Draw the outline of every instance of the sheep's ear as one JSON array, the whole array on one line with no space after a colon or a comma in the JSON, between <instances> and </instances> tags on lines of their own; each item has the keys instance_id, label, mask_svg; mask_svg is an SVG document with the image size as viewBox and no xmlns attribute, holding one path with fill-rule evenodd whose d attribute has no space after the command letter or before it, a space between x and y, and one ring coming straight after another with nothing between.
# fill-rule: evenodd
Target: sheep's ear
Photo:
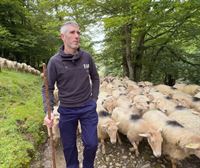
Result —
<instances>
[{"instance_id":1,"label":"sheep's ear","mask_svg":"<svg viewBox=\"0 0 200 168\"><path fill-rule=\"evenodd\" d=\"M162 128L160 128L156 131L161 132L162 132Z\"/></svg>"},{"instance_id":2,"label":"sheep's ear","mask_svg":"<svg viewBox=\"0 0 200 168\"><path fill-rule=\"evenodd\" d=\"M144 134L139 134L139 136L144 137L150 137L150 134L148 133L142 133Z\"/></svg>"},{"instance_id":3,"label":"sheep's ear","mask_svg":"<svg viewBox=\"0 0 200 168\"><path fill-rule=\"evenodd\" d=\"M120 123L121 122L116 122L117 127Z\"/></svg>"},{"instance_id":4,"label":"sheep's ear","mask_svg":"<svg viewBox=\"0 0 200 168\"><path fill-rule=\"evenodd\" d=\"M191 149L196 149L200 148L200 144L196 143L190 143L188 144L184 147Z\"/></svg>"},{"instance_id":5,"label":"sheep's ear","mask_svg":"<svg viewBox=\"0 0 200 168\"><path fill-rule=\"evenodd\" d=\"M146 96L151 100L149 101L153 101L154 99L155 98L151 95Z\"/></svg>"},{"instance_id":6,"label":"sheep's ear","mask_svg":"<svg viewBox=\"0 0 200 168\"><path fill-rule=\"evenodd\" d=\"M102 127L103 130L105 131L107 128L107 124L103 124Z\"/></svg>"}]
</instances>

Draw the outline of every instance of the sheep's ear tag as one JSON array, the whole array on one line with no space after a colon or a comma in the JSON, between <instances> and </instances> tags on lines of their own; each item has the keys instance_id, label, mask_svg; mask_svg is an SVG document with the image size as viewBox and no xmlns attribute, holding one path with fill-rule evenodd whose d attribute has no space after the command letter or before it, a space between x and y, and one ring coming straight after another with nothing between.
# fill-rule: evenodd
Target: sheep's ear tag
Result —
<instances>
[{"instance_id":1,"label":"sheep's ear tag","mask_svg":"<svg viewBox=\"0 0 200 168\"><path fill-rule=\"evenodd\" d=\"M146 133L142 134L139 134L139 136L144 137L149 137L151 135L147 133L145 134Z\"/></svg>"},{"instance_id":2,"label":"sheep's ear tag","mask_svg":"<svg viewBox=\"0 0 200 168\"><path fill-rule=\"evenodd\" d=\"M188 144L185 146L186 148L195 149L199 148L200 146L199 144L189 143L191 144Z\"/></svg>"}]
</instances>

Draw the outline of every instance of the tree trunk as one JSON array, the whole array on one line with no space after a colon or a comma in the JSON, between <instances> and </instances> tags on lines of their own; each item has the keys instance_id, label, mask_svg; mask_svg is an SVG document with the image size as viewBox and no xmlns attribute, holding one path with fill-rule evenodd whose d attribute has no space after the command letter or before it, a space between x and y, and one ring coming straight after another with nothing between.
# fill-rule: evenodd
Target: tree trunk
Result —
<instances>
[{"instance_id":1,"label":"tree trunk","mask_svg":"<svg viewBox=\"0 0 200 168\"><path fill-rule=\"evenodd\" d=\"M123 68L123 76L126 77L124 76L129 77L129 71L126 59L125 55L126 56L125 52L126 53L124 50L123 55L123 64L122 62Z\"/></svg>"},{"instance_id":2,"label":"tree trunk","mask_svg":"<svg viewBox=\"0 0 200 168\"><path fill-rule=\"evenodd\" d=\"M125 76L129 77L129 71L126 58L126 42L125 38L122 38L121 41L122 55L122 60L123 72L123 76ZM123 27L121 31L122 37L124 37L124 31Z\"/></svg>"},{"instance_id":3,"label":"tree trunk","mask_svg":"<svg viewBox=\"0 0 200 168\"><path fill-rule=\"evenodd\" d=\"M134 75L132 62L131 55L131 38L132 26L131 24L129 25L124 25L123 28L125 40L125 57L123 57L126 61L127 68L127 72L129 79L133 80L133 75Z\"/></svg>"},{"instance_id":4,"label":"tree trunk","mask_svg":"<svg viewBox=\"0 0 200 168\"><path fill-rule=\"evenodd\" d=\"M145 34L146 34L145 32L141 32L139 35L136 46L135 53L134 51L135 55L134 68L134 81L139 82L141 80L142 66L142 59L144 52L144 42Z\"/></svg>"}]
</instances>

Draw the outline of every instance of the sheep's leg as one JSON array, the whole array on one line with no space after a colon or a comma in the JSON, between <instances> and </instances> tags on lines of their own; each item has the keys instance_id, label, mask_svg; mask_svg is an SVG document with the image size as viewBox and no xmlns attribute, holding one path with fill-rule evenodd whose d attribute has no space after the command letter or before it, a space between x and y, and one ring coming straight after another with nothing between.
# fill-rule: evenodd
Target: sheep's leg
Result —
<instances>
[{"instance_id":1,"label":"sheep's leg","mask_svg":"<svg viewBox=\"0 0 200 168\"><path fill-rule=\"evenodd\" d=\"M122 144L122 142L118 132L117 132L116 136L117 134L117 139L120 145Z\"/></svg>"},{"instance_id":2,"label":"sheep's leg","mask_svg":"<svg viewBox=\"0 0 200 168\"><path fill-rule=\"evenodd\" d=\"M176 164L176 162L177 164L176 159L171 158L171 160L172 168L176 168L177 167Z\"/></svg>"},{"instance_id":3,"label":"sheep's leg","mask_svg":"<svg viewBox=\"0 0 200 168\"><path fill-rule=\"evenodd\" d=\"M139 155L138 147L136 143L137 142L131 141L131 143L133 146L134 147L129 149L130 151L134 151L136 155L136 156L140 156Z\"/></svg>"},{"instance_id":4,"label":"sheep's leg","mask_svg":"<svg viewBox=\"0 0 200 168\"><path fill-rule=\"evenodd\" d=\"M134 142L132 144L134 148L136 156L139 156L139 152L137 144Z\"/></svg>"},{"instance_id":5,"label":"sheep's leg","mask_svg":"<svg viewBox=\"0 0 200 168\"><path fill-rule=\"evenodd\" d=\"M102 151L103 154L105 154L105 146L104 139L101 139Z\"/></svg>"},{"instance_id":6,"label":"sheep's leg","mask_svg":"<svg viewBox=\"0 0 200 168\"><path fill-rule=\"evenodd\" d=\"M133 148L129 150L136 152L134 153L136 154L134 155L139 156L139 153L137 143L135 140L135 137L134 139L132 135L129 131L127 134L127 137L133 146Z\"/></svg>"}]
</instances>

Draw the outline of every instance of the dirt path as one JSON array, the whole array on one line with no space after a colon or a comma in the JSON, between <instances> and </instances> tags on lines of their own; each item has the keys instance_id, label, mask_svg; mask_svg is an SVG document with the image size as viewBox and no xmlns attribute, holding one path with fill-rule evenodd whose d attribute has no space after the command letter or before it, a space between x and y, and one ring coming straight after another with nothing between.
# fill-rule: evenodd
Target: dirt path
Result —
<instances>
[{"instance_id":1,"label":"dirt path","mask_svg":"<svg viewBox=\"0 0 200 168\"><path fill-rule=\"evenodd\" d=\"M131 146L127 139L123 137L123 143L122 145L116 144L118 145L113 145L109 142L106 142L106 153L104 156L101 152L100 148L100 144L97 152L97 156L95 162L95 168L171 168L170 162L164 157L159 158L155 158L152 154L151 150L148 145L146 141L142 141L139 147L139 151L141 151L140 156L136 157L129 149ZM51 168L50 152L50 148L47 142L44 146L43 152L41 154L40 158L32 163L31 168ZM181 161L177 168L200 168L200 159L194 156L193 156L188 159ZM62 146L59 146L56 150L56 164L57 168L66 168L62 149ZM81 168L82 154L83 149L82 144L82 143L79 136L77 142L78 147L80 164L80 168Z\"/></svg>"}]
</instances>

